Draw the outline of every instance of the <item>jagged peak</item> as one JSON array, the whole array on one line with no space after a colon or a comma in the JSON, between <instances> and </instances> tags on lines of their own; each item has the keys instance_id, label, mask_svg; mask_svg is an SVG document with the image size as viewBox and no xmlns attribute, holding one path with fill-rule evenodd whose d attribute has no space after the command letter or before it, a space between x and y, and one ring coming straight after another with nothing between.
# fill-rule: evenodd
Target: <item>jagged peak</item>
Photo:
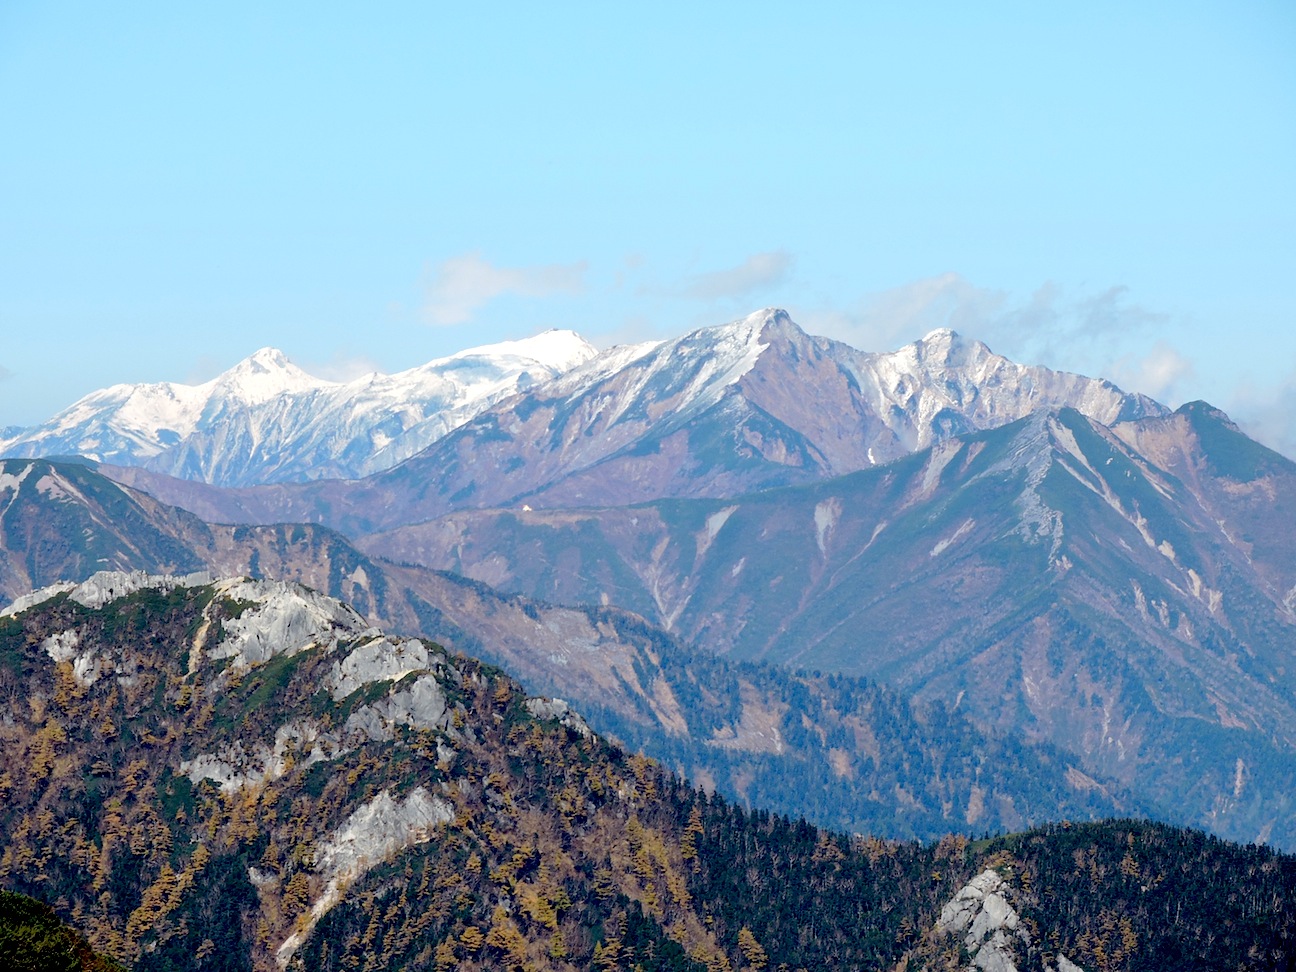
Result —
<instances>
[{"instance_id":1,"label":"jagged peak","mask_svg":"<svg viewBox=\"0 0 1296 972\"><path fill-rule=\"evenodd\" d=\"M963 367L973 362L988 358L993 354L985 344L977 340L966 337L952 328L942 327L931 331L923 337L899 350L896 354L914 359L925 364L933 364L943 367Z\"/></svg>"},{"instance_id":2,"label":"jagged peak","mask_svg":"<svg viewBox=\"0 0 1296 972\"><path fill-rule=\"evenodd\" d=\"M951 344L956 343L962 340L962 335L954 329L946 327L941 327L928 332L924 337L920 339L920 343L927 344Z\"/></svg>"},{"instance_id":3,"label":"jagged peak","mask_svg":"<svg viewBox=\"0 0 1296 972\"><path fill-rule=\"evenodd\" d=\"M295 377L303 377L315 382L323 381L312 376L293 363L283 351L270 346L261 348L239 361L207 384L212 384L235 379L272 375L287 375Z\"/></svg>"},{"instance_id":4,"label":"jagged peak","mask_svg":"<svg viewBox=\"0 0 1296 972\"><path fill-rule=\"evenodd\" d=\"M236 368L253 368L265 370L289 369L294 367L284 352L279 349L270 346L266 346L259 349L240 363Z\"/></svg>"},{"instance_id":5,"label":"jagged peak","mask_svg":"<svg viewBox=\"0 0 1296 972\"><path fill-rule=\"evenodd\" d=\"M263 347L238 363L207 384L211 389L232 392L246 401L252 402L265 400L283 392L306 390L310 388L335 384L324 379L314 377L296 365L281 350L271 347Z\"/></svg>"},{"instance_id":6,"label":"jagged peak","mask_svg":"<svg viewBox=\"0 0 1296 972\"><path fill-rule=\"evenodd\" d=\"M664 346L674 348L698 345L708 345L718 350L740 343L749 347L757 354L764 351L773 336L805 335L804 331L793 321L789 313L782 308L768 307L752 312L744 317L722 324L703 327L690 332L675 340L664 342Z\"/></svg>"},{"instance_id":7,"label":"jagged peak","mask_svg":"<svg viewBox=\"0 0 1296 972\"><path fill-rule=\"evenodd\" d=\"M764 326L789 327L800 330L786 310L778 307L766 307L753 312L746 317L743 321Z\"/></svg>"}]
</instances>

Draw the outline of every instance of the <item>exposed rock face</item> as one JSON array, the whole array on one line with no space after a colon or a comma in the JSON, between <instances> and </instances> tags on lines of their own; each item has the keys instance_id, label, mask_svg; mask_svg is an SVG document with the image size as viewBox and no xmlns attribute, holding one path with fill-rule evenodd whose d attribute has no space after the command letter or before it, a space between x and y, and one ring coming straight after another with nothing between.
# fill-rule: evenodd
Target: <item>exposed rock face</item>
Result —
<instances>
[{"instance_id":1,"label":"exposed rock face","mask_svg":"<svg viewBox=\"0 0 1296 972\"><path fill-rule=\"evenodd\" d=\"M47 586L17 598L9 605L0 610L0 617L17 614L60 594L67 593L70 599L86 607L97 608L111 601L145 589L169 590L178 587L196 587L211 583L211 575L207 572L197 572L178 577L167 575L155 575L142 570L130 571L100 571L81 583L65 582Z\"/></svg>"},{"instance_id":2,"label":"exposed rock face","mask_svg":"<svg viewBox=\"0 0 1296 972\"><path fill-rule=\"evenodd\" d=\"M586 737L591 734L591 730L580 715L572 710L564 700L557 698L550 699L536 698L527 700L526 707L528 712L538 719L552 719Z\"/></svg>"},{"instance_id":3,"label":"exposed rock face","mask_svg":"<svg viewBox=\"0 0 1296 972\"><path fill-rule=\"evenodd\" d=\"M394 644L388 637L380 636L358 646L335 664L328 680L328 686L335 700L340 700L367 683L384 679L399 680L408 674L433 667L436 662L424 643L415 639L410 639Z\"/></svg>"},{"instance_id":4,"label":"exposed rock face","mask_svg":"<svg viewBox=\"0 0 1296 972\"><path fill-rule=\"evenodd\" d=\"M316 766L417 741L445 772L475 740L459 731L467 716L463 702L450 700L447 684L461 696L465 680L480 682L436 644L383 634L344 603L294 583L238 578L213 581L206 575L174 576L103 571L78 584L58 584L33 593L5 611L18 616L63 595L85 608L107 610L143 591L168 592L190 587L197 615L176 626L188 643L162 644L162 638L104 637L93 615L75 614L76 625L51 631L38 642L43 655L56 665L69 665L79 690L155 694L140 687L160 670L170 668L171 704L180 710L202 709L185 731L169 730L151 742L171 746L162 772L186 778L195 788L212 783L229 805L256 798L270 786ZM403 850L426 841L456 817L456 784L443 779L436 794L425 785L387 787L312 838L300 920L283 931L273 954L282 968L316 925L366 873ZM529 698L520 707L541 719L553 719L589 740L589 726L561 700ZM285 883L274 869L253 866L247 876L263 899L277 901ZM143 613L167 603L157 598L138 605ZM184 696L174 686L186 682Z\"/></svg>"},{"instance_id":5,"label":"exposed rock face","mask_svg":"<svg viewBox=\"0 0 1296 972\"><path fill-rule=\"evenodd\" d=\"M987 868L966 884L942 910L936 925L937 931L958 936L971 958L970 972L1018 972L1037 967L1044 972L1084 972L1062 955L1057 955L1057 965L1034 966L1031 936L1011 902L1013 890L993 868Z\"/></svg>"},{"instance_id":6,"label":"exposed rock face","mask_svg":"<svg viewBox=\"0 0 1296 972\"><path fill-rule=\"evenodd\" d=\"M384 790L370 802L356 810L318 849L315 862L316 870L327 880L323 893L312 904L305 921L277 948L276 961L283 968L321 918L336 904L345 888L366 872L403 849L430 839L436 828L455 820L454 805L443 799L432 795L420 785L402 799L393 797L391 790Z\"/></svg>"},{"instance_id":7,"label":"exposed rock face","mask_svg":"<svg viewBox=\"0 0 1296 972\"><path fill-rule=\"evenodd\" d=\"M449 716L446 697L435 677L427 674L411 678L411 684L370 705L359 707L351 714L345 725L347 732L359 732L374 741L393 739L396 726L406 726L418 730L449 729Z\"/></svg>"},{"instance_id":8,"label":"exposed rock face","mask_svg":"<svg viewBox=\"0 0 1296 972\"><path fill-rule=\"evenodd\" d=\"M267 661L276 654L294 654L312 646L335 643L341 635L354 635L367 629L367 623L354 609L332 598L296 585L286 585L281 582L238 580L221 582L217 589L237 603L248 602L250 607L237 617L223 621L225 636L211 652L213 659L230 659L234 669L245 669Z\"/></svg>"},{"instance_id":9,"label":"exposed rock face","mask_svg":"<svg viewBox=\"0 0 1296 972\"><path fill-rule=\"evenodd\" d=\"M1021 918L1009 902L1009 889L998 873L992 869L986 869L965 886L943 909L937 924L938 930L961 936L964 944L973 959L973 967L988 972L1018 972L1017 958L1030 944L1029 932L1021 925Z\"/></svg>"}]
</instances>

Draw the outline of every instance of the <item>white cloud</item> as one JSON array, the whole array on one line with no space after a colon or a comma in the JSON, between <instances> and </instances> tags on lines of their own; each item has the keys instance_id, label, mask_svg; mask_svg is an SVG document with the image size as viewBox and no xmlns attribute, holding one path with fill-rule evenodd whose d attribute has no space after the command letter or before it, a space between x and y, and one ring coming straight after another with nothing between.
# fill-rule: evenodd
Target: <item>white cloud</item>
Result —
<instances>
[{"instance_id":1,"label":"white cloud","mask_svg":"<svg viewBox=\"0 0 1296 972\"><path fill-rule=\"evenodd\" d=\"M376 372L382 373L382 368L375 360L363 355L350 355L337 351L329 360L321 362L302 362L301 367L309 374L329 381L346 382Z\"/></svg>"},{"instance_id":2,"label":"white cloud","mask_svg":"<svg viewBox=\"0 0 1296 972\"><path fill-rule=\"evenodd\" d=\"M773 287L785 281L789 276L793 263L792 256L782 250L753 254L736 267L700 274L691 278L678 292L682 296L700 300L737 299Z\"/></svg>"},{"instance_id":3,"label":"white cloud","mask_svg":"<svg viewBox=\"0 0 1296 972\"><path fill-rule=\"evenodd\" d=\"M938 328L952 328L968 336L990 342L990 333L1006 310L1007 296L1004 292L976 286L957 273L948 272L867 296L852 308L804 312L805 323L812 331L825 334L866 350L888 350L910 342Z\"/></svg>"},{"instance_id":4,"label":"white cloud","mask_svg":"<svg viewBox=\"0 0 1296 972\"><path fill-rule=\"evenodd\" d=\"M1157 342L1147 354L1140 357L1128 356L1115 361L1107 377L1125 390L1139 392L1171 405L1181 404L1184 399L1182 389L1187 380L1194 376L1194 367L1189 359L1164 340Z\"/></svg>"},{"instance_id":5,"label":"white cloud","mask_svg":"<svg viewBox=\"0 0 1296 972\"><path fill-rule=\"evenodd\" d=\"M470 253L443 261L436 269L428 288L424 311L425 318L434 325L453 325L468 322L477 310L499 296L510 293L528 297L542 297L560 293L576 294L584 290L585 263L528 267L498 267L485 260L480 253Z\"/></svg>"},{"instance_id":6,"label":"white cloud","mask_svg":"<svg viewBox=\"0 0 1296 972\"><path fill-rule=\"evenodd\" d=\"M1292 459L1296 459L1296 426L1291 417L1296 414L1296 370L1282 381L1271 387L1246 386L1235 394L1235 403L1229 406L1230 415L1248 435Z\"/></svg>"},{"instance_id":7,"label":"white cloud","mask_svg":"<svg viewBox=\"0 0 1296 972\"><path fill-rule=\"evenodd\" d=\"M906 344L938 328L952 328L967 337L985 342L995 351L1027 363L1045 363L1055 367L1097 366L1106 376L1128 352L1117 345L1126 338L1155 331L1167 323L1169 317L1129 302L1129 288L1119 284L1096 294L1067 295L1056 283L1045 282L1024 301L1012 299L1005 291L978 286L957 273L948 272L868 296L853 309L811 311L803 315L809 328L869 350L887 350ZM1148 369L1158 362L1162 370L1170 366L1169 347L1149 355ZM1168 388L1170 376L1162 373L1159 377ZM1173 377L1180 378L1187 374L1181 366ZM1125 368L1133 368L1133 362L1125 361Z\"/></svg>"}]
</instances>

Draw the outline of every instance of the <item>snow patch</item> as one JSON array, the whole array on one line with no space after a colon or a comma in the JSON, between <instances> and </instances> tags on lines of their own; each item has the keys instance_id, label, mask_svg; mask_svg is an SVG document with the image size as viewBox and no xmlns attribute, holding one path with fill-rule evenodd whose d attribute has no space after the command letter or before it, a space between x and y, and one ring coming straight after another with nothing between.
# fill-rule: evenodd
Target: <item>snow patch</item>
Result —
<instances>
[{"instance_id":1,"label":"snow patch","mask_svg":"<svg viewBox=\"0 0 1296 972\"><path fill-rule=\"evenodd\" d=\"M703 530L697 534L697 554L699 558L707 551L714 540L727 521L737 509L737 506L730 506L717 511L711 514L706 518Z\"/></svg>"},{"instance_id":2,"label":"snow patch","mask_svg":"<svg viewBox=\"0 0 1296 972\"><path fill-rule=\"evenodd\" d=\"M0 496L8 492L12 493L0 514L1 519L17 499L20 486L30 473L34 467L30 464L25 465L17 475L6 472L3 464L0 464Z\"/></svg>"}]
</instances>

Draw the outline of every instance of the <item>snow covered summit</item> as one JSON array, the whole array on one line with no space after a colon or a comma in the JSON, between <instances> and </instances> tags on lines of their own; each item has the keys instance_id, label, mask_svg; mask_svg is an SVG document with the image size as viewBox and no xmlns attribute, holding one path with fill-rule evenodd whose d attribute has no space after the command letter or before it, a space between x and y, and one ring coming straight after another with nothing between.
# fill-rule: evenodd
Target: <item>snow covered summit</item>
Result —
<instances>
[{"instance_id":1,"label":"snow covered summit","mask_svg":"<svg viewBox=\"0 0 1296 972\"><path fill-rule=\"evenodd\" d=\"M115 385L89 394L39 426L16 430L0 441L0 456L23 457L78 454L103 462L143 466L169 474L231 486L332 477L354 478L388 467L417 452L489 406L522 389L564 373L597 353L594 348L572 331L552 329L534 337L469 349L396 374L371 373L349 382L328 381L308 374L275 348L262 348L211 381L196 385L171 382Z\"/></svg>"}]
</instances>

